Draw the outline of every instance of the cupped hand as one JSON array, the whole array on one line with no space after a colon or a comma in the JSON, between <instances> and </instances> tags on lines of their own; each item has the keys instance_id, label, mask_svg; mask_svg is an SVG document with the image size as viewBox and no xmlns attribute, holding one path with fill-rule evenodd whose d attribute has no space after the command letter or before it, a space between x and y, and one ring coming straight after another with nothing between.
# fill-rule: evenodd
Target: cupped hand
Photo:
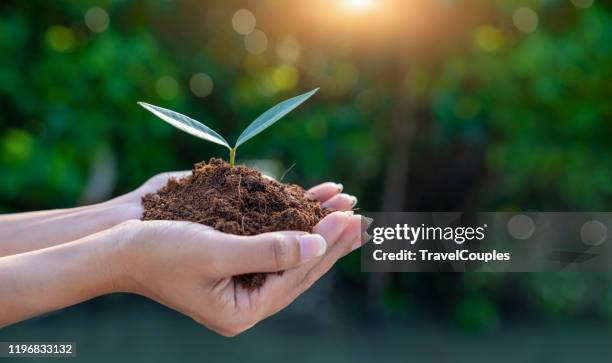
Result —
<instances>
[{"instance_id":1,"label":"cupped hand","mask_svg":"<svg viewBox=\"0 0 612 363\"><path fill-rule=\"evenodd\" d=\"M362 244L362 217L345 211L352 209L358 201L355 197L342 192L343 185L326 181L306 191L306 197L321 202L323 206L339 211L329 215L316 225L312 234L294 231L266 233L254 236L238 236L222 233L210 227L188 222L166 221L145 221L131 220L114 229L130 242L122 244L120 276L117 280L118 289L138 293L181 312L222 335L233 336L245 330L288 305L332 267L337 260ZM141 219L142 211L141 198L164 187L170 178L181 178L189 175L189 171L158 174L134 191L109 202L132 212L132 219ZM282 275L270 274L262 288L250 291L234 281L231 276L247 273L285 271Z\"/></svg>"},{"instance_id":2,"label":"cupped hand","mask_svg":"<svg viewBox=\"0 0 612 363\"><path fill-rule=\"evenodd\" d=\"M142 204L142 199L146 194L154 193L166 185L171 178L180 179L187 176L192 172L188 171L179 171L177 172L168 172L159 174L152 177L139 187L133 191L115 198L104 203L101 205L106 205L117 211L117 213L121 213L125 221L132 219L141 219L144 211Z\"/></svg>"},{"instance_id":3,"label":"cupped hand","mask_svg":"<svg viewBox=\"0 0 612 363\"><path fill-rule=\"evenodd\" d=\"M362 217L348 212L337 211L330 214L318 223L311 234L296 231L274 232L251 236L240 236L223 233L199 224L173 221L130 221L115 228L117 233L129 238L119 248L119 264L113 268L118 272L115 284L118 290L138 293L185 314L209 328L225 336L233 336L249 328L260 321L284 308L329 270L337 260L362 243ZM262 287L254 290L245 289L231 277L246 273L284 271L284 274L270 274Z\"/></svg>"}]
</instances>

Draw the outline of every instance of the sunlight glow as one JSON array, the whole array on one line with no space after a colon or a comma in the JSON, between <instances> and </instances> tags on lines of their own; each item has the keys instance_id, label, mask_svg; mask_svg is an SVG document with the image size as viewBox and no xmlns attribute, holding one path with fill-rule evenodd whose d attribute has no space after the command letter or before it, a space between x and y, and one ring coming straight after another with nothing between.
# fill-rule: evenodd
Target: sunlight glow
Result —
<instances>
[{"instance_id":1,"label":"sunlight glow","mask_svg":"<svg viewBox=\"0 0 612 363\"><path fill-rule=\"evenodd\" d=\"M372 8L374 5L374 0L344 0L342 1L345 7L355 10L363 11Z\"/></svg>"}]
</instances>

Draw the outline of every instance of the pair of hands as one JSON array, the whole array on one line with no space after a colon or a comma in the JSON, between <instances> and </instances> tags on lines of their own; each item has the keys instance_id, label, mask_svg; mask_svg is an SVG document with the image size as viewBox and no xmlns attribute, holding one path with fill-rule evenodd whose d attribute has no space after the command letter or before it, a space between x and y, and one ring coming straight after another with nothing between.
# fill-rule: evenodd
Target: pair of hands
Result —
<instances>
[{"instance_id":1,"label":"pair of hands","mask_svg":"<svg viewBox=\"0 0 612 363\"><path fill-rule=\"evenodd\" d=\"M308 190L307 195L311 198L320 201L324 206L338 210L332 213L318 223L311 234L293 231L267 233L253 236L239 236L223 233L206 226L194 223L170 221L129 221L117 227L115 233L130 236L129 241L121 246L120 266L125 269L116 285L119 289L141 294L187 315L211 329L225 336L234 336L287 306L331 268L338 259L362 245L362 217L349 211L356 203L356 197L341 193L343 186L333 183L325 183ZM232 276L245 273L286 271L281 275L273 274L268 275L266 282L260 289L249 291L233 280ZM180 177L180 174L166 174L154 178L132 194L121 198L140 208L140 198L147 193L156 191L167 182L168 177Z\"/></svg>"}]
</instances>

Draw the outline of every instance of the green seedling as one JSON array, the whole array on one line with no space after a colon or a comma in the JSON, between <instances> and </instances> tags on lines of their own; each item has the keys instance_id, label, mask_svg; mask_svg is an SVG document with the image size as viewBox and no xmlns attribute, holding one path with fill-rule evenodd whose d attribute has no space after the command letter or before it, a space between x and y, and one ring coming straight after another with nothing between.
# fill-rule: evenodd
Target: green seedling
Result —
<instances>
[{"instance_id":1,"label":"green seedling","mask_svg":"<svg viewBox=\"0 0 612 363\"><path fill-rule=\"evenodd\" d=\"M210 128L197 121L179 113L163 108L142 102L137 103L164 121L181 130L199 138L218 144L225 146L229 149L229 158L231 167L234 167L236 151L238 147L270 126L301 104L317 92L319 88L313 90L298 96L283 101L269 109L252 122L240 135L233 147L219 134Z\"/></svg>"}]
</instances>

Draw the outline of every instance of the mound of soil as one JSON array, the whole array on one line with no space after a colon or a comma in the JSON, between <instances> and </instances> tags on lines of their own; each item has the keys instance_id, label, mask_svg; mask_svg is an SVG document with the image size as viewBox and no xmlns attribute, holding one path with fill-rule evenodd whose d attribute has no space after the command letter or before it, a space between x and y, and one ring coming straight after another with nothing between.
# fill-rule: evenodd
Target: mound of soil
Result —
<instances>
[{"instance_id":1,"label":"mound of soil","mask_svg":"<svg viewBox=\"0 0 612 363\"><path fill-rule=\"evenodd\" d=\"M320 203L306 198L304 189L297 185L292 185L265 178L256 170L243 166L231 168L229 164L218 158L211 158L208 163L199 163L195 165L191 175L179 180L170 179L165 187L155 193L146 195L142 200L144 208L143 220L178 220L195 222L210 226L222 232L240 235L251 235L273 231L296 230L311 232L314 226L332 210L321 207ZM251 273L235 276L234 279L247 289L256 289L264 284L267 274L263 273Z\"/></svg>"}]
</instances>

